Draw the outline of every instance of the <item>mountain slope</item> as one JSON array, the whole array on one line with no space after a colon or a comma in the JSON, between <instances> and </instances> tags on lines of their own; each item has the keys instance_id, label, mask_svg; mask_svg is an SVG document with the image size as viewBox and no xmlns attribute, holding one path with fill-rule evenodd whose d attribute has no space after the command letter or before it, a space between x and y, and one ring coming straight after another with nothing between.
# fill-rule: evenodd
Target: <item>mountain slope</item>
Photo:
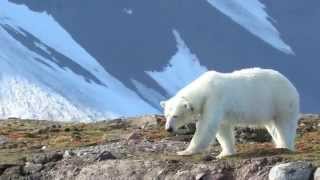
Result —
<instances>
[{"instance_id":1,"label":"mountain slope","mask_svg":"<svg viewBox=\"0 0 320 180\"><path fill-rule=\"evenodd\" d=\"M1 51L1 77L2 117L15 116L26 118L54 119L67 120L96 119L119 115L137 115L144 112L158 112L142 100L133 92L109 74L88 54L48 15L45 13L36 13L32 12L25 7L2 2L1 7L6 7L7 15L1 23L0 31L2 44ZM30 24L23 20L27 19L37 24ZM38 27L37 23L43 23L44 27ZM48 36L46 29L50 29L49 34L55 37ZM67 109L77 109L73 113ZM124 104L129 107L126 109L122 108ZM50 114L57 110L59 114ZM19 12L19 14L9 13L10 12ZM7 103L12 104L8 108ZM15 112L18 108L20 113ZM41 93L45 93L42 97ZM57 99L64 99L60 101Z\"/></svg>"},{"instance_id":2,"label":"mountain slope","mask_svg":"<svg viewBox=\"0 0 320 180\"><path fill-rule=\"evenodd\" d=\"M236 0L220 1L215 0L182 2L165 0L157 2L142 1L136 2L120 1L97 1L91 2L70 0L38 1L5 0L0 3L0 117L5 118L13 116L25 118L91 121L119 116L130 116L160 112L159 101L173 95L176 91L208 69L226 72L241 68L257 66L279 70L289 78L297 87L301 95L302 111L315 112L320 110L318 102L320 86L315 83L319 80L317 74L317 57L319 57L317 46L320 42L320 37L315 35L320 31L320 26L316 21L320 15L316 8L320 3L314 0L304 5L295 0L290 2L290 6L285 5L290 1L274 2L252 0L240 3Z\"/></svg>"}]
</instances>

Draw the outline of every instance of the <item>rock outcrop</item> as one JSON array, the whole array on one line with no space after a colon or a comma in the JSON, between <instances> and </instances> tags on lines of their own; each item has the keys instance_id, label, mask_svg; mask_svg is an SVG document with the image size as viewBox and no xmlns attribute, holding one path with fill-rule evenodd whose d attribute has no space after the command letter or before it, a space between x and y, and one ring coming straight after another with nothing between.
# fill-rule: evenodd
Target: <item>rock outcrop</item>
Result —
<instances>
[{"instance_id":1,"label":"rock outcrop","mask_svg":"<svg viewBox=\"0 0 320 180\"><path fill-rule=\"evenodd\" d=\"M270 171L269 174L269 180L300 180L304 179L308 180L312 177L314 169L314 168L311 163L299 161L297 162L293 162L282 164L275 165Z\"/></svg>"}]
</instances>

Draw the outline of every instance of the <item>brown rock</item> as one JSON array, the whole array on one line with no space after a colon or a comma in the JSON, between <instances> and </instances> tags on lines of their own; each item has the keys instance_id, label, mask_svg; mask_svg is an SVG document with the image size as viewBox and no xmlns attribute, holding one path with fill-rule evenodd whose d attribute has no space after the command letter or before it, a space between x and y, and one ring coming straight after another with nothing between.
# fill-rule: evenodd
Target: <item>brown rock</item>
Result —
<instances>
[{"instance_id":1,"label":"brown rock","mask_svg":"<svg viewBox=\"0 0 320 180\"><path fill-rule=\"evenodd\" d=\"M142 135L140 132L136 131L135 131L131 133L126 137L126 140L134 140L141 139Z\"/></svg>"}]
</instances>

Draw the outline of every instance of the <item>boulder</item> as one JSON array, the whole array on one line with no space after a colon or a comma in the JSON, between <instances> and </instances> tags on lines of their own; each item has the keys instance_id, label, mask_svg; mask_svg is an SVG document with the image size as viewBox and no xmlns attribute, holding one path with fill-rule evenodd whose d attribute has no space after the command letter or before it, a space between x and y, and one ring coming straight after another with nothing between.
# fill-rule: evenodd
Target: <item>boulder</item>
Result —
<instances>
[{"instance_id":1,"label":"boulder","mask_svg":"<svg viewBox=\"0 0 320 180\"><path fill-rule=\"evenodd\" d=\"M238 171L236 171L236 176L235 176L237 180L263 180L268 178L268 176L269 170L273 167L271 166L277 162L281 161L281 158L273 157L272 157L264 158L257 158L249 160L244 161L241 165Z\"/></svg>"},{"instance_id":2,"label":"boulder","mask_svg":"<svg viewBox=\"0 0 320 180\"><path fill-rule=\"evenodd\" d=\"M12 164L0 164L0 174L1 176L3 172L7 169L16 165Z\"/></svg>"},{"instance_id":3,"label":"boulder","mask_svg":"<svg viewBox=\"0 0 320 180\"><path fill-rule=\"evenodd\" d=\"M270 171L269 174L269 179L272 180L301 180L306 179L306 180L310 179L311 176L314 169L311 163L302 161L299 161L295 162L290 162L288 163L275 165Z\"/></svg>"},{"instance_id":4,"label":"boulder","mask_svg":"<svg viewBox=\"0 0 320 180\"><path fill-rule=\"evenodd\" d=\"M111 152L107 151L103 151L103 152L99 154L95 160L100 161L109 160L113 159L117 159Z\"/></svg>"},{"instance_id":5,"label":"boulder","mask_svg":"<svg viewBox=\"0 0 320 180\"><path fill-rule=\"evenodd\" d=\"M28 164L27 162L23 169L25 175L26 174L33 174L38 172L42 170L43 169L43 165L41 164L36 164L28 162Z\"/></svg>"},{"instance_id":6,"label":"boulder","mask_svg":"<svg viewBox=\"0 0 320 180\"><path fill-rule=\"evenodd\" d=\"M0 145L3 145L7 143L8 142L8 138L4 136L0 135Z\"/></svg>"},{"instance_id":7,"label":"boulder","mask_svg":"<svg viewBox=\"0 0 320 180\"><path fill-rule=\"evenodd\" d=\"M142 134L140 132L136 131L133 132L128 135L127 134L126 140L130 141L128 140L134 140L141 139L142 138Z\"/></svg>"},{"instance_id":8,"label":"boulder","mask_svg":"<svg viewBox=\"0 0 320 180\"><path fill-rule=\"evenodd\" d=\"M63 154L59 152L52 152L48 153L38 154L33 157L32 162L35 164L45 164L49 162L55 162L61 160L63 158Z\"/></svg>"},{"instance_id":9,"label":"boulder","mask_svg":"<svg viewBox=\"0 0 320 180\"><path fill-rule=\"evenodd\" d=\"M75 178L79 180L94 179L98 180L111 179L133 179L131 180L140 179L151 179L157 176L157 172L161 171L159 164L151 161L127 160L116 160L112 161L101 161L92 165L87 166L81 169L80 173ZM57 175L57 179L66 179L71 177L64 177L66 176L58 177ZM65 174L71 174L70 172Z\"/></svg>"},{"instance_id":10,"label":"boulder","mask_svg":"<svg viewBox=\"0 0 320 180\"><path fill-rule=\"evenodd\" d=\"M63 158L69 158L76 155L73 151L70 150L66 150L63 155Z\"/></svg>"},{"instance_id":11,"label":"boulder","mask_svg":"<svg viewBox=\"0 0 320 180\"><path fill-rule=\"evenodd\" d=\"M0 178L1 179L9 179L7 180L14 179L21 179L22 175L22 167L20 166L12 166L14 167L10 167L6 169L5 169Z\"/></svg>"}]
</instances>

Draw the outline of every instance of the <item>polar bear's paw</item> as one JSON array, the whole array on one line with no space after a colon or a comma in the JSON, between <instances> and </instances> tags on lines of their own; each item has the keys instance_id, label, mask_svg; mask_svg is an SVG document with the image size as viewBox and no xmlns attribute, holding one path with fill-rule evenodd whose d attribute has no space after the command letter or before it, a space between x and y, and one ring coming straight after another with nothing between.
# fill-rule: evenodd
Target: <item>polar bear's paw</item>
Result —
<instances>
[{"instance_id":1,"label":"polar bear's paw","mask_svg":"<svg viewBox=\"0 0 320 180\"><path fill-rule=\"evenodd\" d=\"M228 156L230 156L234 154L235 153L227 153L221 152L217 157L216 155L216 159L222 159Z\"/></svg>"},{"instance_id":2,"label":"polar bear's paw","mask_svg":"<svg viewBox=\"0 0 320 180\"><path fill-rule=\"evenodd\" d=\"M227 156L221 153L217 156L216 155L216 159L222 159Z\"/></svg>"},{"instance_id":3,"label":"polar bear's paw","mask_svg":"<svg viewBox=\"0 0 320 180\"><path fill-rule=\"evenodd\" d=\"M185 151L179 151L178 150L177 155L184 156L189 156L195 154L194 152L187 150L183 150Z\"/></svg>"}]
</instances>

